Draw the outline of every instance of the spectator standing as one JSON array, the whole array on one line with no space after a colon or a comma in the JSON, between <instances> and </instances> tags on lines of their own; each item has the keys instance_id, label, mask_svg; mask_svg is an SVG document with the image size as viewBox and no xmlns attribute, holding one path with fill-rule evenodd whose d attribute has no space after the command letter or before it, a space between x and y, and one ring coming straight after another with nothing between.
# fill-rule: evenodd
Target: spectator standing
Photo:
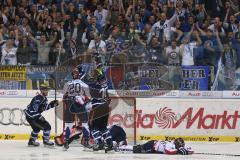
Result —
<instances>
[{"instance_id":1,"label":"spectator standing","mask_svg":"<svg viewBox=\"0 0 240 160\"><path fill-rule=\"evenodd\" d=\"M35 38L30 34L29 34L31 39L37 44L37 48L38 54L37 62L38 64L42 64L46 65L49 64L49 54L51 47L55 41L56 39L57 34L55 31L54 39L50 40L51 41L46 41L46 37L45 35L41 35L40 40L39 40Z\"/></svg>"},{"instance_id":2,"label":"spectator standing","mask_svg":"<svg viewBox=\"0 0 240 160\"><path fill-rule=\"evenodd\" d=\"M32 61L32 55L33 49L29 46L28 39L25 35L21 40L19 46L17 50L17 61L19 65L30 65Z\"/></svg>"},{"instance_id":3,"label":"spectator standing","mask_svg":"<svg viewBox=\"0 0 240 160\"><path fill-rule=\"evenodd\" d=\"M106 23L108 15L108 10L104 9L101 3L99 3L97 4L97 8L94 12L94 16L96 17L97 25L98 23L100 27L101 25L101 30L103 30L106 25Z\"/></svg>"},{"instance_id":4,"label":"spectator standing","mask_svg":"<svg viewBox=\"0 0 240 160\"><path fill-rule=\"evenodd\" d=\"M199 36L198 32L193 30L195 25L194 24L190 32L185 36L183 40L183 44L180 45L180 51L182 58L182 65L190 66L192 65L196 65L194 64L195 60L194 61L195 56L194 51L196 48L197 47L202 44L202 41L200 37ZM193 33L194 40L192 40L190 39L192 34Z\"/></svg>"},{"instance_id":5,"label":"spectator standing","mask_svg":"<svg viewBox=\"0 0 240 160\"><path fill-rule=\"evenodd\" d=\"M2 54L1 59L1 65L17 65L17 49L18 48L14 47L13 43L14 45L14 40L12 39L8 39L4 45L2 47L2 51L1 49Z\"/></svg>"},{"instance_id":6,"label":"spectator standing","mask_svg":"<svg viewBox=\"0 0 240 160\"><path fill-rule=\"evenodd\" d=\"M236 54L235 50L231 48L228 41L224 41L226 42L223 42L223 50L221 58L221 60L223 67L223 74L224 90L233 90L234 88L235 77L236 63L237 57L236 59Z\"/></svg>"}]
</instances>

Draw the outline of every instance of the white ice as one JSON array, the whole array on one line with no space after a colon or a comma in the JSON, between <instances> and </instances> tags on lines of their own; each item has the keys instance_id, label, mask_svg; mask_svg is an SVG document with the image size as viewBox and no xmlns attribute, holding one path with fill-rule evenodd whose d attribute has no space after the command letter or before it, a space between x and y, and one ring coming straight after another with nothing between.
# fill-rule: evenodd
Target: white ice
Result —
<instances>
[{"instance_id":1,"label":"white ice","mask_svg":"<svg viewBox=\"0 0 240 160\"><path fill-rule=\"evenodd\" d=\"M187 145L192 147L197 154L183 156L181 155L170 155L152 154L148 154L114 153L115 154L96 153L83 151L83 147L70 147L68 151L63 151L62 147L56 147L51 149L47 148L44 148L42 143L40 147L27 147L27 141L0 141L0 160L199 160L203 159L212 160L240 160L240 143L205 143L207 142L201 143L186 143ZM207 153L212 154L212 155L207 155ZM220 155L213 155L218 153Z\"/></svg>"}]
</instances>

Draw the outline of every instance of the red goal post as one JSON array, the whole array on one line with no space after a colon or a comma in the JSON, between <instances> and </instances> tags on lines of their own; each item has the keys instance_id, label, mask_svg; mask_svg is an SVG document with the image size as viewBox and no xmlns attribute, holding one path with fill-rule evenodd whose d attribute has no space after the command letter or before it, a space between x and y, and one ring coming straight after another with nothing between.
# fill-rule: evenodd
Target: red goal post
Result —
<instances>
[{"instance_id":1,"label":"red goal post","mask_svg":"<svg viewBox=\"0 0 240 160\"><path fill-rule=\"evenodd\" d=\"M111 96L111 104L110 102L111 112L109 118L109 125L113 125L115 124L121 126L125 131L127 135L128 142L131 144L136 144L136 117L137 119L136 110L136 98L134 97L123 97Z\"/></svg>"}]
</instances>

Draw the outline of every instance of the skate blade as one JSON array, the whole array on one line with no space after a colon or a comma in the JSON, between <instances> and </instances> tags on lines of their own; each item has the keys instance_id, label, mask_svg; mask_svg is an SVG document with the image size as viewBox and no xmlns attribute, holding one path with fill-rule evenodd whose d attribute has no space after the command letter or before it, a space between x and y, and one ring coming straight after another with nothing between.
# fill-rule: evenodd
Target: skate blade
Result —
<instances>
[{"instance_id":1,"label":"skate blade","mask_svg":"<svg viewBox=\"0 0 240 160\"><path fill-rule=\"evenodd\" d=\"M68 148L64 148L64 146L62 150L64 151L68 151Z\"/></svg>"},{"instance_id":2,"label":"skate blade","mask_svg":"<svg viewBox=\"0 0 240 160\"><path fill-rule=\"evenodd\" d=\"M44 149L45 148L55 149L55 146L54 145L50 146L48 145L44 145Z\"/></svg>"},{"instance_id":3,"label":"skate blade","mask_svg":"<svg viewBox=\"0 0 240 160\"><path fill-rule=\"evenodd\" d=\"M92 148L88 148L84 147L83 150L83 151L88 152L94 152Z\"/></svg>"},{"instance_id":4,"label":"skate blade","mask_svg":"<svg viewBox=\"0 0 240 160\"><path fill-rule=\"evenodd\" d=\"M100 150L96 151L93 151L93 153L98 154L105 154L105 150Z\"/></svg>"},{"instance_id":5,"label":"skate blade","mask_svg":"<svg viewBox=\"0 0 240 160\"><path fill-rule=\"evenodd\" d=\"M28 145L28 147L35 148L35 147L39 147L41 145L36 146L32 145Z\"/></svg>"},{"instance_id":6,"label":"skate blade","mask_svg":"<svg viewBox=\"0 0 240 160\"><path fill-rule=\"evenodd\" d=\"M105 153L110 154L114 154L116 152L113 150L105 150Z\"/></svg>"}]
</instances>

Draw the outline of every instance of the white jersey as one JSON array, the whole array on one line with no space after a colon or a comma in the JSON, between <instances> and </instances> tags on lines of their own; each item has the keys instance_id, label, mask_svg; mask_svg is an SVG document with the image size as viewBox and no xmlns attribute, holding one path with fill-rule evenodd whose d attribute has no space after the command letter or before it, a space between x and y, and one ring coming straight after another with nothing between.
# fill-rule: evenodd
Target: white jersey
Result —
<instances>
[{"instance_id":1,"label":"white jersey","mask_svg":"<svg viewBox=\"0 0 240 160\"><path fill-rule=\"evenodd\" d=\"M96 41L95 40L91 40L89 44L88 49L93 49L97 51L97 52L104 53L106 52L106 43L102 40L101 39L100 43L96 43Z\"/></svg>"},{"instance_id":2,"label":"white jersey","mask_svg":"<svg viewBox=\"0 0 240 160\"><path fill-rule=\"evenodd\" d=\"M177 150L173 141L156 141L153 147L155 151L166 154L176 154L177 152ZM186 146L184 147L187 151L192 152L194 151L190 148L192 147Z\"/></svg>"},{"instance_id":3,"label":"white jersey","mask_svg":"<svg viewBox=\"0 0 240 160\"><path fill-rule=\"evenodd\" d=\"M181 48L182 52L182 65L194 65L194 55L193 50L196 46L197 45L196 42L192 42L187 44L182 44L180 48Z\"/></svg>"},{"instance_id":4,"label":"white jersey","mask_svg":"<svg viewBox=\"0 0 240 160\"><path fill-rule=\"evenodd\" d=\"M67 93L69 97L84 96L86 96L90 98L91 97L89 89L89 86L81 80L80 79L76 79L71 81L70 81L65 84L64 87L63 92L64 90L64 94Z\"/></svg>"},{"instance_id":5,"label":"white jersey","mask_svg":"<svg viewBox=\"0 0 240 160\"><path fill-rule=\"evenodd\" d=\"M149 43L153 35L157 36L158 37L162 32L164 35L164 36L168 42L170 40L171 30L171 28L175 22L178 16L179 15L175 14L168 20L164 20L166 21L164 23L160 23L160 21L157 22L152 26L151 31L150 37L148 39Z\"/></svg>"},{"instance_id":6,"label":"white jersey","mask_svg":"<svg viewBox=\"0 0 240 160\"><path fill-rule=\"evenodd\" d=\"M16 54L17 52L17 48L13 47L11 48L7 48L5 44L2 48L2 54L1 61L1 65L17 65L17 58Z\"/></svg>"},{"instance_id":7,"label":"white jersey","mask_svg":"<svg viewBox=\"0 0 240 160\"><path fill-rule=\"evenodd\" d=\"M102 11L95 10L94 13L95 18L96 16L97 22L102 26L100 27L104 27L106 24L106 22L108 14L108 10L104 9L102 9Z\"/></svg>"},{"instance_id":8,"label":"white jersey","mask_svg":"<svg viewBox=\"0 0 240 160\"><path fill-rule=\"evenodd\" d=\"M174 152L176 152L177 148L176 150L174 143L169 141L156 141L153 147L155 151L163 153Z\"/></svg>"}]
</instances>

